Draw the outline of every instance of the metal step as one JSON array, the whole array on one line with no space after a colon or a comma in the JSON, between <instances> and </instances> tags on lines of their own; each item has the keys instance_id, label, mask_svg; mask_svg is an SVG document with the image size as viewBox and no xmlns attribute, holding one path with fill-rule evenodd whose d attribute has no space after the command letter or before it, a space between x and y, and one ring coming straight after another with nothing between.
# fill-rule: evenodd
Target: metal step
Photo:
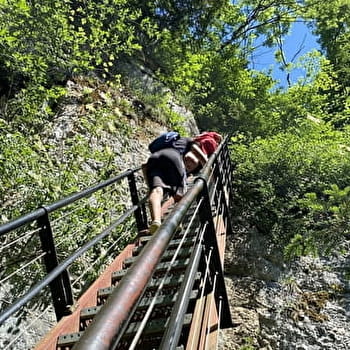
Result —
<instances>
[{"instance_id":1,"label":"metal step","mask_svg":"<svg viewBox=\"0 0 350 350\"><path fill-rule=\"evenodd\" d=\"M187 257L190 256L191 253L193 249L193 247L187 247L180 249L180 250L177 257L178 259L182 259ZM164 254L161 259L161 261L167 261L171 260L174 255L176 250L174 249L170 250L167 250ZM123 263L125 269L129 267L137 260L138 256L136 256L129 258L125 259Z\"/></svg>"},{"instance_id":2,"label":"metal step","mask_svg":"<svg viewBox=\"0 0 350 350\"><path fill-rule=\"evenodd\" d=\"M190 246L192 246L195 242L196 237L188 237L182 244L183 247ZM168 249L172 249L176 248L180 244L182 240L180 239L175 239L169 242ZM138 246L133 249L133 255L135 256L139 254L142 251L143 247L144 246ZM144 242L148 242L149 238L148 240L144 240Z\"/></svg>"},{"instance_id":3,"label":"metal step","mask_svg":"<svg viewBox=\"0 0 350 350\"><path fill-rule=\"evenodd\" d=\"M169 320L169 318L161 318L156 320L150 321L147 323L139 340L139 344L136 345L136 349L149 350L154 350L159 348L161 342L166 328ZM136 333L140 327L141 321L139 322L134 322L129 325L123 337L117 346L116 350L129 350L131 343L135 337ZM183 330L188 331L191 324L192 319L192 315L187 314L184 319ZM176 350L184 350L184 344L179 344L176 348Z\"/></svg>"},{"instance_id":4,"label":"metal step","mask_svg":"<svg viewBox=\"0 0 350 350\"><path fill-rule=\"evenodd\" d=\"M144 336L148 337L154 341L154 337L157 335L162 335L169 319L156 319L158 320L153 320L147 323L144 332ZM63 335L58 337L57 342L57 350L64 350L71 349L80 339L84 332L83 331L79 332ZM140 325L140 322L132 322L128 327L121 342L124 342L134 337ZM184 321L184 327L189 327L191 323L192 318L192 314L186 314ZM182 350L185 348L181 345L176 348L176 350ZM161 339L161 337L158 338Z\"/></svg>"},{"instance_id":5,"label":"metal step","mask_svg":"<svg viewBox=\"0 0 350 350\"><path fill-rule=\"evenodd\" d=\"M153 336L157 334L163 335L165 329L166 329L168 321L168 318L162 318L164 319L159 319L151 321L148 322L143 333L146 336ZM127 339L135 336L136 333L140 325L140 322L133 322L132 324L131 322L125 333L123 339ZM185 315L184 324L183 322L184 327L188 327L190 325L192 318L192 314L187 314Z\"/></svg>"},{"instance_id":6,"label":"metal step","mask_svg":"<svg viewBox=\"0 0 350 350\"><path fill-rule=\"evenodd\" d=\"M81 332L72 333L64 335L58 337L57 342L57 350L65 350L68 348L72 348L76 342L78 342L80 338L84 332L81 331Z\"/></svg>"},{"instance_id":7,"label":"metal step","mask_svg":"<svg viewBox=\"0 0 350 350\"><path fill-rule=\"evenodd\" d=\"M155 349L154 345L160 342L165 329L167 320L171 313L177 298L177 293L184 279L184 274L189 262L189 256L191 255L196 238L191 236L182 241L181 237L182 233L179 232L174 239L170 242L168 247L156 269L142 299L136 309L121 342L121 346L116 349L128 349L123 344L131 341L130 339L135 335L138 329L146 311L152 303L154 303L152 313L150 318L142 333L142 350ZM84 330L88 327L107 299L123 276L127 274L129 268L136 260L138 255L142 250L144 246L153 236L144 236L139 238L139 246L133 250L133 257L124 260L123 264L125 269L113 272L111 278L112 286L99 289L97 297L98 305L82 309L80 313L80 332L64 335L59 337L57 344L58 349L64 350L71 349L81 336ZM175 254L176 248L182 243L183 245L177 254L177 259L169 268L169 262ZM195 305L192 301L196 300L198 294L198 290L193 290L191 294L191 300L190 305ZM160 283L162 283L162 288L155 300L153 296ZM191 322L192 314L187 314L184 327ZM196 281L200 281L200 272L196 277ZM167 273L165 280L161 280L164 273Z\"/></svg>"},{"instance_id":8,"label":"metal step","mask_svg":"<svg viewBox=\"0 0 350 350\"><path fill-rule=\"evenodd\" d=\"M80 313L80 330L85 330L92 320L95 315L99 312L103 305L99 305L97 306L82 309ZM178 296L177 293L167 295L161 295L157 297L154 305L154 309L161 308L159 309L165 308L164 309L174 304ZM136 312L144 311L150 306L153 301L154 297L143 297L137 307ZM198 290L193 290L190 299L192 300L196 298L198 294Z\"/></svg>"},{"instance_id":9,"label":"metal step","mask_svg":"<svg viewBox=\"0 0 350 350\"><path fill-rule=\"evenodd\" d=\"M172 289L177 288L179 288L184 278L184 274L179 273L177 274L166 277L164 281L163 282L162 280L163 284L162 290ZM115 288L114 286L110 286L112 287L103 288L99 289L97 296L98 301L98 305L102 305L111 294ZM147 292L156 290L158 287L160 282L160 278L152 278L150 282L147 287ZM195 279L197 281L199 281L201 276L200 272L198 272Z\"/></svg>"},{"instance_id":10,"label":"metal step","mask_svg":"<svg viewBox=\"0 0 350 350\"><path fill-rule=\"evenodd\" d=\"M170 271L173 272L186 269L186 268L189 263L189 259L188 258L180 261L175 261L172 265ZM112 273L112 284L116 284L117 282L121 280L121 278L125 276L128 270L129 269L124 269L122 270L116 271ZM166 262L164 263L159 263L155 270L155 275L165 273L168 269L169 264L170 263Z\"/></svg>"}]
</instances>

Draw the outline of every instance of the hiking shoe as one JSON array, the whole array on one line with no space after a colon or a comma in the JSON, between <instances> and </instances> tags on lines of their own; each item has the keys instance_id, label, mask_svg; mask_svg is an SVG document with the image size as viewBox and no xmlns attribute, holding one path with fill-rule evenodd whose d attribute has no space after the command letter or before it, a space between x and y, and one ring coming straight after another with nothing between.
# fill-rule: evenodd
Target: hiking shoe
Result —
<instances>
[{"instance_id":1,"label":"hiking shoe","mask_svg":"<svg viewBox=\"0 0 350 350\"><path fill-rule=\"evenodd\" d=\"M160 227L161 223L157 221L153 221L149 228L149 232L150 234L154 234L158 229Z\"/></svg>"},{"instance_id":2,"label":"hiking shoe","mask_svg":"<svg viewBox=\"0 0 350 350\"><path fill-rule=\"evenodd\" d=\"M181 232L182 232L183 228L183 224L180 223L175 230L176 235L177 234Z\"/></svg>"}]
</instances>

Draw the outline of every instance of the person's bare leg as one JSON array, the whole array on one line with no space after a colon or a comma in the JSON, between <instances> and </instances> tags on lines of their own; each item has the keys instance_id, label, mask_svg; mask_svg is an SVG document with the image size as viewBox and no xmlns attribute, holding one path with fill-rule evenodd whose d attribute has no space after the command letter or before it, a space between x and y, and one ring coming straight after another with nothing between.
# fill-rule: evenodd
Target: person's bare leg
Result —
<instances>
[{"instance_id":1,"label":"person's bare leg","mask_svg":"<svg viewBox=\"0 0 350 350\"><path fill-rule=\"evenodd\" d=\"M152 224L150 228L151 233L155 232L158 227L160 226L161 222L161 203L163 196L163 188L161 187L154 187L150 193L149 200L151 215L152 220Z\"/></svg>"}]
</instances>

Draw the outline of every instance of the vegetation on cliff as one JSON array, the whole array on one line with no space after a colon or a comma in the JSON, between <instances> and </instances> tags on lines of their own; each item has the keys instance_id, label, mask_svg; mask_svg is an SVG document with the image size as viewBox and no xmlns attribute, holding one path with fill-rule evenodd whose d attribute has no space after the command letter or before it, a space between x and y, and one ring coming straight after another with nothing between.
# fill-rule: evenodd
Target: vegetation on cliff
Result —
<instances>
[{"instance_id":1,"label":"vegetation on cliff","mask_svg":"<svg viewBox=\"0 0 350 350\"><path fill-rule=\"evenodd\" d=\"M94 181L81 165L92 159L102 164L96 177L104 178L110 174L115 154L105 147L91 149L91 144L78 132L66 139L71 143L70 158L55 164L50 155L56 152L55 146L46 143L45 131L58 115L60 106L67 102L67 81L87 80L85 93L79 99L81 116L75 122L83 134L98 135L105 128L114 128L127 134L129 117L138 112L141 105L145 118L154 118L174 129L180 125L180 116L169 107L167 93L147 95L128 81L119 68L131 58L150 68L181 102L193 112L200 128L233 134L232 157L236 164L235 184L237 192L236 216L244 216L264 233L275 235L276 239L286 245L288 254L325 251L347 235L349 196L349 65L349 3L345 0L326 2L304 0L178 1L166 0L141 2L121 0L86 1L66 0L62 1L0 0L0 7L0 136L1 214L4 221L34 208L37 204L71 192ZM306 77L284 89L277 88L271 76L249 69L249 60L257 37L264 39L264 46L277 46L276 61L287 74L296 65L302 65L307 71ZM305 21L319 38L323 52L311 52L298 62L286 62L281 42L295 20ZM137 106L117 93L127 86L142 103ZM101 105L94 105L98 93ZM19 203L15 199L19 192L21 196Z\"/></svg>"}]
</instances>

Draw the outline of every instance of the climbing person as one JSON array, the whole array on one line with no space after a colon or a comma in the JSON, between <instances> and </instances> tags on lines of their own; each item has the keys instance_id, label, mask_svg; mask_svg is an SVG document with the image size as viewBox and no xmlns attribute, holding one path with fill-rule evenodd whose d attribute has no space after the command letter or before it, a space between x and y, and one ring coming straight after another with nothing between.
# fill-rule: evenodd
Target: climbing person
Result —
<instances>
[{"instance_id":1,"label":"climbing person","mask_svg":"<svg viewBox=\"0 0 350 350\"><path fill-rule=\"evenodd\" d=\"M223 138L219 133L212 131L205 131L207 132L202 132L201 134L194 136L193 140L201 149L205 155L209 157L212 153L213 154L218 147L221 142L222 142Z\"/></svg>"},{"instance_id":2,"label":"climbing person","mask_svg":"<svg viewBox=\"0 0 350 350\"><path fill-rule=\"evenodd\" d=\"M187 175L194 172L206 162L207 158L198 145L194 144L193 139L188 137L180 137L180 136L170 144L152 153L147 162L145 168L146 179L150 190L149 197L149 202L152 222L149 228L149 233L153 234L161 226L161 218L162 212L161 208L163 198L167 195L172 196L176 203L183 197L187 190Z\"/></svg>"}]
</instances>

